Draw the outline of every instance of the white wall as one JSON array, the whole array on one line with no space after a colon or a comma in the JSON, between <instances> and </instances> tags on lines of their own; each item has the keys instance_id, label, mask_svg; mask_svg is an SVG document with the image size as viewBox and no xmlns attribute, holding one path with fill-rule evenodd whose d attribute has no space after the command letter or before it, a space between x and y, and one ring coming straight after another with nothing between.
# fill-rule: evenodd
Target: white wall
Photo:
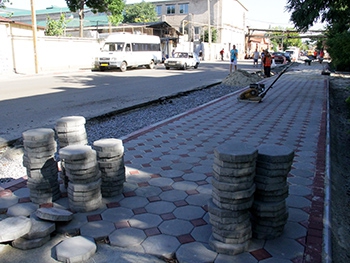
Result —
<instances>
[{"instance_id":1,"label":"white wall","mask_svg":"<svg viewBox=\"0 0 350 263\"><path fill-rule=\"evenodd\" d=\"M81 68L91 68L93 63L94 58L100 48L100 45L97 39L88 39L60 37L37 36L37 57L38 73L46 72L61 71L77 70ZM22 74L35 74L35 69L34 42L32 36L28 34L28 30L24 35L11 34L9 27L4 24L0 24L0 37L1 41L0 58L0 75L6 74L10 72L14 72Z\"/></svg>"}]
</instances>

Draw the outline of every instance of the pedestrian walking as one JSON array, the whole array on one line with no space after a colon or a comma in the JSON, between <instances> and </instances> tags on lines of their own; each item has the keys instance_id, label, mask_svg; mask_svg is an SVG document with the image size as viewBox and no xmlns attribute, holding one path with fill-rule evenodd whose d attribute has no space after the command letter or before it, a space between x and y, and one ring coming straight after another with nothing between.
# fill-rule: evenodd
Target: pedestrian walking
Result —
<instances>
[{"instance_id":1,"label":"pedestrian walking","mask_svg":"<svg viewBox=\"0 0 350 263\"><path fill-rule=\"evenodd\" d=\"M220 51L220 55L222 62L224 59L223 60L224 55L224 48Z\"/></svg>"},{"instance_id":2,"label":"pedestrian walking","mask_svg":"<svg viewBox=\"0 0 350 263\"><path fill-rule=\"evenodd\" d=\"M233 45L232 49L230 51L230 75L232 72L232 66L234 66L234 71L238 70L237 69L237 62L238 50L237 50L235 45Z\"/></svg>"}]
</instances>

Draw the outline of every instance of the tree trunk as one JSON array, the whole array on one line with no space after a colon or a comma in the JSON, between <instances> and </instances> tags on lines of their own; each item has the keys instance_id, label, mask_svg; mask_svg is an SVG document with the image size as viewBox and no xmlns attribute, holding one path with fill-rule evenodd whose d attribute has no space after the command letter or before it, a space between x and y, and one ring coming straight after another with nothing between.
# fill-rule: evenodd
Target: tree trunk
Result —
<instances>
[{"instance_id":1,"label":"tree trunk","mask_svg":"<svg viewBox=\"0 0 350 263\"><path fill-rule=\"evenodd\" d=\"M83 36L84 30L84 5L85 1L81 1L79 11L79 35L82 39Z\"/></svg>"}]
</instances>

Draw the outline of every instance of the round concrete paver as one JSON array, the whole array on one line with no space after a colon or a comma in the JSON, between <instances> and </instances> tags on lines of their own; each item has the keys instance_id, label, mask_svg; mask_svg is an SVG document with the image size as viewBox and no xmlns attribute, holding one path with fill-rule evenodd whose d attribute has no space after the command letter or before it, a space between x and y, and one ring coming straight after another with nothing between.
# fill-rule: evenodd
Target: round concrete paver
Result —
<instances>
[{"instance_id":1,"label":"round concrete paver","mask_svg":"<svg viewBox=\"0 0 350 263\"><path fill-rule=\"evenodd\" d=\"M93 255L95 254L97 248L95 243L93 239L87 237L79 236L75 236L77 237L70 238L66 240L65 240L56 246L56 253L58 261L74 263L75 262L80 262L84 261L88 259Z\"/></svg>"}]
</instances>

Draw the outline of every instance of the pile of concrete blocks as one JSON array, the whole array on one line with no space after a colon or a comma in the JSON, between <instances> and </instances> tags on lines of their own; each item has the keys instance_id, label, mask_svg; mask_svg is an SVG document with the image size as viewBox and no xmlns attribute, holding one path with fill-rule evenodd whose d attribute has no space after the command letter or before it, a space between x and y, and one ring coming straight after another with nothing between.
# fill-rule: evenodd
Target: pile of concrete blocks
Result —
<instances>
[{"instance_id":1,"label":"pile of concrete blocks","mask_svg":"<svg viewBox=\"0 0 350 263\"><path fill-rule=\"evenodd\" d=\"M288 196L288 188L287 178L293 162L294 155L294 151L285 146L273 145L263 145L258 148L258 154L256 168L256 174L255 179L256 189L254 201L251 211L252 215L252 224L253 236L258 239L273 239L279 237L282 233L288 218L288 209L286 203L286 199Z\"/></svg>"},{"instance_id":2,"label":"pile of concrete blocks","mask_svg":"<svg viewBox=\"0 0 350 263\"><path fill-rule=\"evenodd\" d=\"M97 209L102 205L101 184L101 173L98 167L96 151L87 145L70 145L59 150L59 154L69 181L67 190L70 209L76 212L89 212Z\"/></svg>"},{"instance_id":3,"label":"pile of concrete blocks","mask_svg":"<svg viewBox=\"0 0 350 263\"><path fill-rule=\"evenodd\" d=\"M209 241L210 246L218 253L233 255L242 253L248 250L252 235L252 231L250 217L250 209L253 203L255 188L254 180L256 164L256 160L258 153L257 149L242 143L233 143L227 143L218 147L214 151L214 159L212 185L212 199L208 203L208 208L210 219L212 226L212 234Z\"/></svg>"},{"instance_id":4,"label":"pile of concrete blocks","mask_svg":"<svg viewBox=\"0 0 350 263\"><path fill-rule=\"evenodd\" d=\"M54 157L57 150L57 144L55 138L55 133L53 129L43 128L39 128L26 131L22 133L24 150L23 163L27 170L27 177L28 175L27 186L30 191L30 198L32 202L37 204L50 203L59 199L61 195L58 180L58 170L57 163Z\"/></svg>"},{"instance_id":5,"label":"pile of concrete blocks","mask_svg":"<svg viewBox=\"0 0 350 263\"><path fill-rule=\"evenodd\" d=\"M69 145L86 145L88 144L87 135L85 127L86 119L82 116L67 116L61 118L56 121L55 130L57 135L59 147L60 149Z\"/></svg>"},{"instance_id":6,"label":"pile of concrete blocks","mask_svg":"<svg viewBox=\"0 0 350 263\"><path fill-rule=\"evenodd\" d=\"M58 148L60 149L70 145L88 145L87 135L85 127L86 119L82 116L67 116L61 118L56 121L55 130L58 142ZM59 160L58 164L60 168L60 177L63 181L66 189L68 185L68 179L65 173L65 169Z\"/></svg>"},{"instance_id":7,"label":"pile of concrete blocks","mask_svg":"<svg viewBox=\"0 0 350 263\"><path fill-rule=\"evenodd\" d=\"M112 197L121 194L123 190L123 185L125 181L125 176L124 153L124 149L122 140L118 139L110 138L102 139L93 142L93 147L97 153L98 165L101 172L102 180L101 188L101 192L103 197Z\"/></svg>"}]
</instances>

